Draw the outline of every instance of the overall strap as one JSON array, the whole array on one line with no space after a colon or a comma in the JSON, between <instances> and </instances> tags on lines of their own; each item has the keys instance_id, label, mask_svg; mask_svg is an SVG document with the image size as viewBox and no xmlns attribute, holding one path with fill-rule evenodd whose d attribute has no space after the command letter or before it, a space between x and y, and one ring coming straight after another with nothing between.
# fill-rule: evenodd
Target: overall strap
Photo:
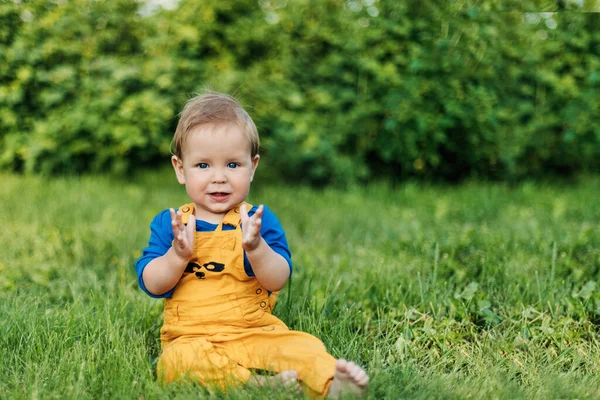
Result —
<instances>
[{"instance_id":1,"label":"overall strap","mask_svg":"<svg viewBox=\"0 0 600 400\"><path fill-rule=\"evenodd\" d=\"M216 229L216 231L221 231L224 224L233 226L237 228L241 225L240 206L245 203L248 213L252 208L254 206L246 202L243 202L230 210L225 216L223 220ZM194 211L194 203L188 203L183 205L178 209L182 216L182 220L183 224L187 225L188 221L190 215L193 215Z\"/></svg>"},{"instance_id":2,"label":"overall strap","mask_svg":"<svg viewBox=\"0 0 600 400\"><path fill-rule=\"evenodd\" d=\"M179 207L179 209L178 209L182 216L182 221L184 225L187 225L189 217L189 216L194 214L194 204L192 203L188 203Z\"/></svg>"},{"instance_id":3,"label":"overall strap","mask_svg":"<svg viewBox=\"0 0 600 400\"><path fill-rule=\"evenodd\" d=\"M246 202L243 202L231 209L225 216L223 220L216 229L218 231L222 230L222 225L229 225L237 228L241 226L241 222L240 207L242 204L246 204L246 211L249 212L252 208L254 206Z\"/></svg>"}]
</instances>

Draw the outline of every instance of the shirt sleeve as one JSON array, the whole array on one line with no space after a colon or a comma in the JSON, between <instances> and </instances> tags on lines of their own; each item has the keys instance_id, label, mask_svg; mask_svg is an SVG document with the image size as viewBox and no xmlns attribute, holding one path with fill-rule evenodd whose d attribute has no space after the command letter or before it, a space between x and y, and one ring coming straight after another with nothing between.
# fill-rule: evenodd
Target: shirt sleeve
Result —
<instances>
[{"instance_id":1,"label":"shirt sleeve","mask_svg":"<svg viewBox=\"0 0 600 400\"><path fill-rule=\"evenodd\" d=\"M275 252L283 257L287 261L290 271L290 277L293 269L292 265L291 254L289 249L285 233L276 215L265 205L262 219L261 234L265 241ZM248 276L254 276L251 266L244 251L245 270ZM255 213L258 207L254 206L248 214L251 216Z\"/></svg>"},{"instance_id":2,"label":"shirt sleeve","mask_svg":"<svg viewBox=\"0 0 600 400\"><path fill-rule=\"evenodd\" d=\"M161 295L155 295L149 292L146 288L143 281L143 272L148 263L154 259L163 256L170 248L174 238L171 227L171 219L169 210L164 210L154 218L150 226L151 234L147 248L143 248L142 256L136 262L136 270L138 278L138 283L141 289L150 296L154 298L158 298L171 297L175 288Z\"/></svg>"}]
</instances>

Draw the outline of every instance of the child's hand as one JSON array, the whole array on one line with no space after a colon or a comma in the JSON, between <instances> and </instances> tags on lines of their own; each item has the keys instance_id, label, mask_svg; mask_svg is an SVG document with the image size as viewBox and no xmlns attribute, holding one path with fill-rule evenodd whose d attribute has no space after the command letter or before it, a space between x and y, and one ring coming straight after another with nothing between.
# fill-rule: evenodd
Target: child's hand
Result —
<instances>
[{"instance_id":1,"label":"child's hand","mask_svg":"<svg viewBox=\"0 0 600 400\"><path fill-rule=\"evenodd\" d=\"M182 260L189 261L193 254L194 236L196 227L195 216L190 214L187 226L183 224L181 212L177 211L177 214L171 207L170 211L172 228L174 238L172 246L176 253Z\"/></svg>"},{"instance_id":2,"label":"child's hand","mask_svg":"<svg viewBox=\"0 0 600 400\"><path fill-rule=\"evenodd\" d=\"M262 236L261 238L260 232L262 224L262 216L264 212L264 206L260 205L255 213L252 217L249 217L247 211L245 204L240 207L240 213L242 225L242 246L245 251L251 251L257 248L260 243Z\"/></svg>"}]
</instances>

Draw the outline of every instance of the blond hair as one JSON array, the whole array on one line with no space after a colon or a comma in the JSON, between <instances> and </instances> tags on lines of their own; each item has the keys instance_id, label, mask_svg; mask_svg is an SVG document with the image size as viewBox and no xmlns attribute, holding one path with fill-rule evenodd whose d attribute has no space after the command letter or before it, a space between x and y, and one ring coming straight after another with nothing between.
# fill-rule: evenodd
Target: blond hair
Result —
<instances>
[{"instance_id":1,"label":"blond hair","mask_svg":"<svg viewBox=\"0 0 600 400\"><path fill-rule=\"evenodd\" d=\"M237 100L229 95L216 92L208 91L190 99L183 108L172 142L172 151L175 156L182 160L183 147L190 131L195 127L206 124L219 123L236 123L242 128L251 145L251 155L253 159L258 154L259 144L259 137L257 129L250 116Z\"/></svg>"}]
</instances>

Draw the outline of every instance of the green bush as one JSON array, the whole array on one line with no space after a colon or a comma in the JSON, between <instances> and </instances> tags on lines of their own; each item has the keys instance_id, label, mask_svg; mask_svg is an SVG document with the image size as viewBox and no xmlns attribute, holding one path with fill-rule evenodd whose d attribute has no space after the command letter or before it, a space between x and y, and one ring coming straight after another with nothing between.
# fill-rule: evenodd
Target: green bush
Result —
<instances>
[{"instance_id":1,"label":"green bush","mask_svg":"<svg viewBox=\"0 0 600 400\"><path fill-rule=\"evenodd\" d=\"M142 39L154 28L138 15L136 3L128 0L108 1L75 0L66 2L32 1L19 5L12 3L2 5L3 45L1 53L5 56L0 74L0 106L2 141L0 166L32 172L79 172L109 170L121 173L130 166L153 160L169 150L164 138L173 114L173 103L162 95L160 83L155 81L156 61L144 55ZM3 20L13 21L7 30Z\"/></svg>"},{"instance_id":2,"label":"green bush","mask_svg":"<svg viewBox=\"0 0 600 400\"><path fill-rule=\"evenodd\" d=\"M473 176L503 180L600 170L600 34L598 13L566 12L573 7L591 8L591 3L536 1L527 2L471 1L463 2L356 0L342 2L331 0L265 1L243 0L234 2L181 0L178 9L142 16L136 0L3 1L0 7L0 168L49 173L103 171L122 173L144 166L165 163L178 112L190 95L207 87L236 94L254 117L261 133L264 158L274 172L290 180L324 184L356 182L384 176L395 178L415 176L453 180Z\"/></svg>"}]
</instances>

